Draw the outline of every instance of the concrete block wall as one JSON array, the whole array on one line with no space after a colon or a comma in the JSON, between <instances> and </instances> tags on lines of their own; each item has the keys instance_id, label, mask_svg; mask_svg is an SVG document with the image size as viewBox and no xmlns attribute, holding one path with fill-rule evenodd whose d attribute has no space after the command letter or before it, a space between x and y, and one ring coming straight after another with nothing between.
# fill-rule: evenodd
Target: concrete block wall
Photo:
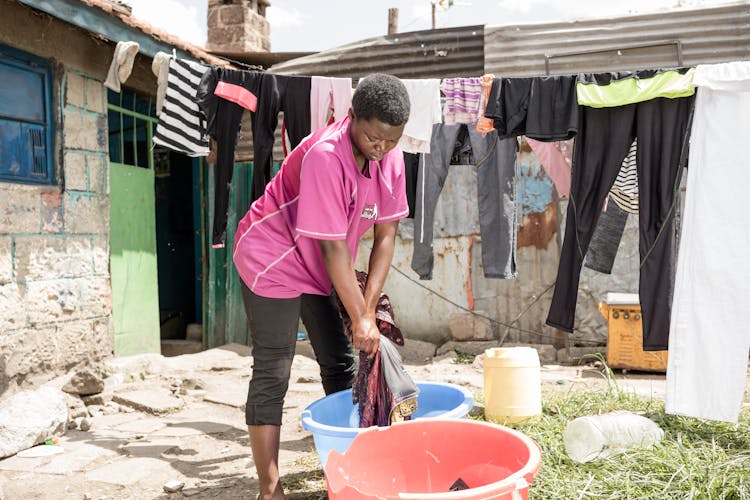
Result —
<instances>
[{"instance_id":1,"label":"concrete block wall","mask_svg":"<svg viewBox=\"0 0 750 500\"><path fill-rule=\"evenodd\" d=\"M109 203L106 93L101 81L67 69L55 87L60 89L57 102L58 116L55 157L57 186L42 187L0 182L0 396L39 376L49 377L79 365L95 362L113 354L113 337L109 267Z\"/></svg>"}]
</instances>

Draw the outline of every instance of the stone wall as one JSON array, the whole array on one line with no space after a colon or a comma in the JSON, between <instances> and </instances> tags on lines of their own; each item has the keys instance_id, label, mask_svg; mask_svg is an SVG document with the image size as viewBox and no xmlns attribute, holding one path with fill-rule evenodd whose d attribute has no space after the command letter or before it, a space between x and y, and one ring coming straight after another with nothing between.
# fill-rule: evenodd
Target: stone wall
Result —
<instances>
[{"instance_id":1,"label":"stone wall","mask_svg":"<svg viewBox=\"0 0 750 500\"><path fill-rule=\"evenodd\" d=\"M78 365L94 362L112 355L113 341L109 268L109 200L106 109L106 93L101 81L67 68L58 72L55 88L57 116L56 167L57 186L42 187L0 182L0 396L38 376L50 376Z\"/></svg>"},{"instance_id":2,"label":"stone wall","mask_svg":"<svg viewBox=\"0 0 750 500\"><path fill-rule=\"evenodd\" d=\"M207 49L215 51L230 52L241 52L270 51L270 30L268 22L263 15L266 2L261 2L246 0L232 0L230 4L224 1L210 0L208 8L208 26Z\"/></svg>"}]
</instances>

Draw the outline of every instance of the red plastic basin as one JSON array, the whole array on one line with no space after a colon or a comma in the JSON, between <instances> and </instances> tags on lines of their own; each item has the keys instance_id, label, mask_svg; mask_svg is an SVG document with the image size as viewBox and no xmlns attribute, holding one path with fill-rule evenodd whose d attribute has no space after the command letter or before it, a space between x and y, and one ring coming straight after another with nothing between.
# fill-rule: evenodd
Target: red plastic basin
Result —
<instances>
[{"instance_id":1,"label":"red plastic basin","mask_svg":"<svg viewBox=\"0 0 750 500\"><path fill-rule=\"evenodd\" d=\"M469 420L426 419L399 423L387 428L371 428L359 434L344 454L334 450L330 452L325 470L330 500L358 500L371 499L390 500L405 499L438 500L523 499L528 498L528 488L541 466L541 450L532 439L514 430L499 425ZM460 478L470 489L450 492L450 488Z\"/></svg>"}]
</instances>

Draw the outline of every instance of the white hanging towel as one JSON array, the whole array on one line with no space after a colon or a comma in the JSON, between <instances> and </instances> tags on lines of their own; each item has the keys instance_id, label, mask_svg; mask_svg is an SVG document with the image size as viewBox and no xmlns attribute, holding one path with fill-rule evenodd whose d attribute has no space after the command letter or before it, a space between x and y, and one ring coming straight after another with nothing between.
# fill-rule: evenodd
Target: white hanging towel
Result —
<instances>
[{"instance_id":1,"label":"white hanging towel","mask_svg":"<svg viewBox=\"0 0 750 500\"><path fill-rule=\"evenodd\" d=\"M401 139L398 145L405 153L429 153L433 125L442 122L442 113L440 101L440 79L421 79L415 80L403 79L402 81L406 87L410 101L410 114Z\"/></svg>"},{"instance_id":2,"label":"white hanging towel","mask_svg":"<svg viewBox=\"0 0 750 500\"><path fill-rule=\"evenodd\" d=\"M670 329L666 400L666 412L675 414L737 423L745 387L750 347L750 330L745 313L750 309L750 219L747 215L747 189L750 184L750 164L745 155L745 142L750 135L750 61L697 66L694 81L698 89L692 128L684 215L678 259Z\"/></svg>"},{"instance_id":3,"label":"white hanging towel","mask_svg":"<svg viewBox=\"0 0 750 500\"><path fill-rule=\"evenodd\" d=\"M139 49L139 45L137 42L125 41L127 42L119 41L116 46L113 57L104 85L115 92L120 92L121 88L121 84L125 82L129 77L132 71L135 57Z\"/></svg>"},{"instance_id":4,"label":"white hanging towel","mask_svg":"<svg viewBox=\"0 0 750 500\"><path fill-rule=\"evenodd\" d=\"M311 76L311 131L314 132L323 128L327 125L327 120L330 110L334 109L332 114L334 121L338 121L346 117L351 106L352 98L352 78L339 78Z\"/></svg>"}]
</instances>

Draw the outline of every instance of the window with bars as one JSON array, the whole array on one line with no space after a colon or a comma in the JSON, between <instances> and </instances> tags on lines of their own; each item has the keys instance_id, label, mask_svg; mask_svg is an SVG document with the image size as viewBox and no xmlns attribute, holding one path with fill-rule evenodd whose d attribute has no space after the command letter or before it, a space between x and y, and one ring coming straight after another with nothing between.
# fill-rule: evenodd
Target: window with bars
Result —
<instances>
[{"instance_id":1,"label":"window with bars","mask_svg":"<svg viewBox=\"0 0 750 500\"><path fill-rule=\"evenodd\" d=\"M49 61L0 44L0 118L0 181L47 185L54 184L54 155L52 150L54 142L54 128L52 112L51 71Z\"/></svg>"},{"instance_id":2,"label":"window with bars","mask_svg":"<svg viewBox=\"0 0 750 500\"><path fill-rule=\"evenodd\" d=\"M145 97L125 89L118 93L108 90L108 112L109 152L110 162L120 164L150 169L154 169L153 135L157 122L155 101L149 97Z\"/></svg>"}]
</instances>

